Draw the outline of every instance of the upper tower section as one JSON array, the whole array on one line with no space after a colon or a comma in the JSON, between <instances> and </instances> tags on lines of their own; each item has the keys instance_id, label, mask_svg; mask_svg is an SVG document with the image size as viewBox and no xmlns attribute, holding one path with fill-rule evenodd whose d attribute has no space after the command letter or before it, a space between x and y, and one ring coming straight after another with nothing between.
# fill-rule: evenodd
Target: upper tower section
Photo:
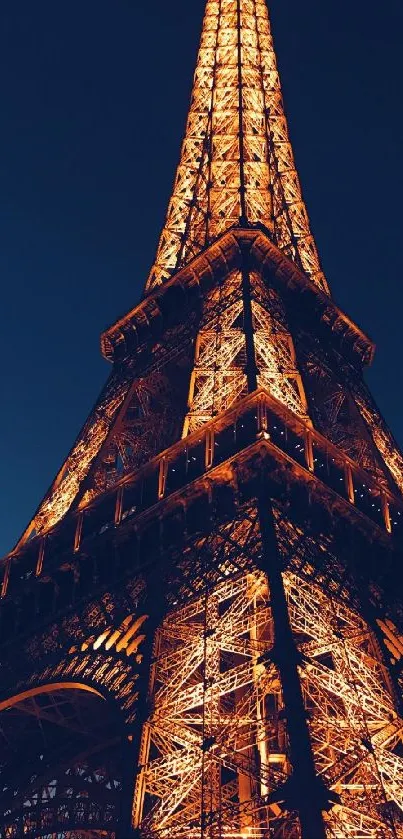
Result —
<instances>
[{"instance_id":1,"label":"upper tower section","mask_svg":"<svg viewBox=\"0 0 403 839\"><path fill-rule=\"evenodd\" d=\"M264 0L207 0L206 8L186 130L173 189L155 260L146 284L146 293L165 281L229 227L259 224L266 228L273 242L288 256L324 291L329 291L319 260L300 186L289 138L267 7Z\"/></svg>"}]
</instances>

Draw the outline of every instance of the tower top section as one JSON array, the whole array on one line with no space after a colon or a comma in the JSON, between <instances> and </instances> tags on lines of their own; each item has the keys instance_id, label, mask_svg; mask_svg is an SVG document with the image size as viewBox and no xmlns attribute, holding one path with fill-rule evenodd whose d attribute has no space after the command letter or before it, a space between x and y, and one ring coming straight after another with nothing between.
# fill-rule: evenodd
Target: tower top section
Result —
<instances>
[{"instance_id":1,"label":"tower top section","mask_svg":"<svg viewBox=\"0 0 403 839\"><path fill-rule=\"evenodd\" d=\"M289 138L267 8L265 0L207 0L186 131L171 197L155 260L146 284L146 292L164 282L229 227L259 225L265 228L273 242L289 257L324 291L329 291L320 263L303 198Z\"/></svg>"}]
</instances>

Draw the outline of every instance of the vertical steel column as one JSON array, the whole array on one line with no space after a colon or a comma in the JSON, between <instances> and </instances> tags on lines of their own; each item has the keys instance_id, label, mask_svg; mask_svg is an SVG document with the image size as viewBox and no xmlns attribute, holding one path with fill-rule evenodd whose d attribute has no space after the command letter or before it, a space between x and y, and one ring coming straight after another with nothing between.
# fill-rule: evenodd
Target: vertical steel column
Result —
<instances>
[{"instance_id":1,"label":"vertical steel column","mask_svg":"<svg viewBox=\"0 0 403 839\"><path fill-rule=\"evenodd\" d=\"M149 684L153 658L154 638L156 630L162 621L165 609L166 577L168 563L164 564L164 573L162 574L162 561L153 566L149 573L154 575L152 583L148 581L149 589L144 608L149 617L144 626L146 637L141 647L141 654L142 658L138 670L138 678L136 684L138 692L135 723L132 732L126 733L123 752L124 771L122 787L119 823L116 833L116 839L128 839L139 836L139 831L132 828L132 814L135 788L140 767L140 756L142 740L143 727L149 715L150 710L149 697ZM156 585L156 572L160 568L162 580Z\"/></svg>"},{"instance_id":2,"label":"vertical steel column","mask_svg":"<svg viewBox=\"0 0 403 839\"><path fill-rule=\"evenodd\" d=\"M243 305L244 326L246 353L246 371L248 391L250 393L256 390L258 386L257 378L258 370L256 363L252 307L251 290L249 264L249 248L242 248L242 264L241 268Z\"/></svg>"},{"instance_id":3,"label":"vertical steel column","mask_svg":"<svg viewBox=\"0 0 403 839\"><path fill-rule=\"evenodd\" d=\"M244 137L243 114L243 90L242 67L242 55L241 32L242 23L241 18L241 0L237 0L237 52L238 74L238 103L239 125L239 160L240 168L239 172L240 176L240 225L247 225L246 188L244 165Z\"/></svg>"},{"instance_id":4,"label":"vertical steel column","mask_svg":"<svg viewBox=\"0 0 403 839\"><path fill-rule=\"evenodd\" d=\"M326 805L325 790L316 774L314 760L298 670L298 653L292 633L282 575L281 563L268 485L264 481L257 501L262 540L264 570L268 578L274 630L274 654L273 659L279 670L282 688L293 772L289 786L288 807L298 811L300 822L302 839L325 839L326 835L323 821L322 812Z\"/></svg>"}]
</instances>

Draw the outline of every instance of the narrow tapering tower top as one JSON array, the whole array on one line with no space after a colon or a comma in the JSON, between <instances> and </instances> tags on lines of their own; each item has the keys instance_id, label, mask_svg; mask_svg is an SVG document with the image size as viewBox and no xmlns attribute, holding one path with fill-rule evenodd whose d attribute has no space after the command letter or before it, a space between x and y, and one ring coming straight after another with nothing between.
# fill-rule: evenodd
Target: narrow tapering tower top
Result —
<instances>
[{"instance_id":1,"label":"narrow tapering tower top","mask_svg":"<svg viewBox=\"0 0 403 839\"><path fill-rule=\"evenodd\" d=\"M302 194L289 139L267 8L265 0L207 0L206 9L186 131L171 198L155 261L146 284L147 291L162 283L226 229L235 225L261 224L267 229L275 244L301 268L319 286L328 293L328 287L321 268Z\"/></svg>"}]
</instances>

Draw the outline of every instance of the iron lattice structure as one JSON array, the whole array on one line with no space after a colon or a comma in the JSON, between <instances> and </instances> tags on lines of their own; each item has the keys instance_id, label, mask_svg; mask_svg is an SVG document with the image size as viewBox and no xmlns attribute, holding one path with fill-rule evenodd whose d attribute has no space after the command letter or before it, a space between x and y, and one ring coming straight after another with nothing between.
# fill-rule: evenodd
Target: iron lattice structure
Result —
<instances>
[{"instance_id":1,"label":"iron lattice structure","mask_svg":"<svg viewBox=\"0 0 403 839\"><path fill-rule=\"evenodd\" d=\"M207 3L186 131L172 194L155 261L146 286L147 290L162 282L224 231L241 220L260 223L270 231L274 242L288 255L322 288L328 289L319 261L302 195L289 138L266 3L261 0L210 0Z\"/></svg>"},{"instance_id":2,"label":"iron lattice structure","mask_svg":"<svg viewBox=\"0 0 403 839\"><path fill-rule=\"evenodd\" d=\"M102 352L114 366L104 389L57 476L14 550L1 563L0 633L1 838L164 839L266 839L395 839L403 836L402 610L398 587L403 535L403 457L364 383L363 369L373 356L372 342L333 302L319 264L289 141L266 4L260 0L208 0L186 132L166 221L142 302L102 334Z\"/></svg>"}]
</instances>

